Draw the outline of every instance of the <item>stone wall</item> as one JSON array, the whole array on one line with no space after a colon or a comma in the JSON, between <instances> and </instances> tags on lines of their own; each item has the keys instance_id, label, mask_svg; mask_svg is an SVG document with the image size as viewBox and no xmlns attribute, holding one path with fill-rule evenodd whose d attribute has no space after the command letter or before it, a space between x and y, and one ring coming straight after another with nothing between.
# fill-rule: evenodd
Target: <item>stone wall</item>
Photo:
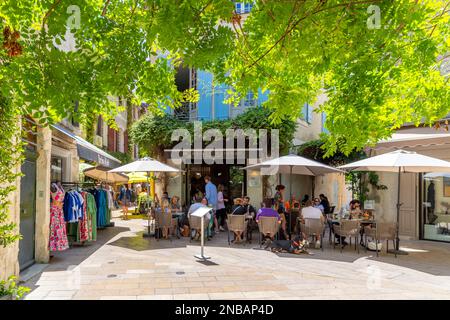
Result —
<instances>
[{"instance_id":1,"label":"stone wall","mask_svg":"<svg viewBox=\"0 0 450 320\"><path fill-rule=\"evenodd\" d=\"M19 274L18 251L19 253L19 241L15 242L4 249L1 245L0 248L0 280L6 280L9 276L14 275L18 276ZM10 194L8 201L10 202L9 210L9 214L10 222L17 224L17 230L19 230L20 218L20 176L15 180L14 185L16 190ZM15 168L11 168L16 172L20 172L20 165ZM3 185L0 187L4 187ZM20 127L20 121L19 124Z\"/></svg>"}]
</instances>

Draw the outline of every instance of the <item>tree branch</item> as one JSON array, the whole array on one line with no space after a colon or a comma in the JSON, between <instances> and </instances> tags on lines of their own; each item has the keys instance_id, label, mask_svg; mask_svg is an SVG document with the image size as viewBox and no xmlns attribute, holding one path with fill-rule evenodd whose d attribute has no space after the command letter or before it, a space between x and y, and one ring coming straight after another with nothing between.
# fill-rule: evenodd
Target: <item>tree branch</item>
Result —
<instances>
[{"instance_id":1,"label":"tree branch","mask_svg":"<svg viewBox=\"0 0 450 320\"><path fill-rule=\"evenodd\" d=\"M56 0L52 5L49 10L44 17L42 24L43 29L47 20L51 14L61 2L63 0Z\"/></svg>"},{"instance_id":2,"label":"tree branch","mask_svg":"<svg viewBox=\"0 0 450 320\"><path fill-rule=\"evenodd\" d=\"M356 5L381 2L383 0L366 0L364 1L354 1L343 3L328 7L324 8L320 8L318 7L324 3L322 2L315 8L319 8L309 13L295 21L290 28L288 28L278 40L268 49L247 68L251 68L253 67L266 56L282 41L298 26L298 24L312 15L328 10L331 10L339 7L343 7L351 5Z\"/></svg>"},{"instance_id":3,"label":"tree branch","mask_svg":"<svg viewBox=\"0 0 450 320\"><path fill-rule=\"evenodd\" d=\"M107 0L105 4L102 12L102 16L105 16L106 14L107 8L110 3L110 0Z\"/></svg>"}]
</instances>

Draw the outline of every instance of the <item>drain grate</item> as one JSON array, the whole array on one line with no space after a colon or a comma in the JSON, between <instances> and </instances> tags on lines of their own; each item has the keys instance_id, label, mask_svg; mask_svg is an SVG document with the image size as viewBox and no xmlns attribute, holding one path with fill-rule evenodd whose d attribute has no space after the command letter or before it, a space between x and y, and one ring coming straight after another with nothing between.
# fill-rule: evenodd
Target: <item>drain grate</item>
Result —
<instances>
[{"instance_id":1,"label":"drain grate","mask_svg":"<svg viewBox=\"0 0 450 320\"><path fill-rule=\"evenodd\" d=\"M108 264L114 264L116 262L112 261L109 261Z\"/></svg>"},{"instance_id":2,"label":"drain grate","mask_svg":"<svg viewBox=\"0 0 450 320\"><path fill-rule=\"evenodd\" d=\"M179 271L175 273L178 275L183 275L186 273L182 271Z\"/></svg>"},{"instance_id":3,"label":"drain grate","mask_svg":"<svg viewBox=\"0 0 450 320\"><path fill-rule=\"evenodd\" d=\"M108 277L106 278L114 278L118 276L115 274L111 274L106 276Z\"/></svg>"}]
</instances>

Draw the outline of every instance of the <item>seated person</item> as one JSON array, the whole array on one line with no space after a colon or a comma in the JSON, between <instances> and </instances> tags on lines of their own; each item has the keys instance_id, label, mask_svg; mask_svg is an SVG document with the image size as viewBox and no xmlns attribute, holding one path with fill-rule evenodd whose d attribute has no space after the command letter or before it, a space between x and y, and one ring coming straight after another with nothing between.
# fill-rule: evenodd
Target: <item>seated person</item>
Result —
<instances>
[{"instance_id":1,"label":"seated person","mask_svg":"<svg viewBox=\"0 0 450 320\"><path fill-rule=\"evenodd\" d=\"M247 213L246 209L243 205L243 199L241 198L236 198L233 200L234 204L232 208L231 214L242 215L246 214Z\"/></svg>"},{"instance_id":2,"label":"seated person","mask_svg":"<svg viewBox=\"0 0 450 320\"><path fill-rule=\"evenodd\" d=\"M170 201L170 206L173 212L180 212L181 210L181 205L180 205L178 196L173 196Z\"/></svg>"},{"instance_id":3,"label":"seated person","mask_svg":"<svg viewBox=\"0 0 450 320\"><path fill-rule=\"evenodd\" d=\"M188 220L193 212L194 213L197 210L202 207L207 207L208 202L205 198L201 198L196 196L194 199L195 202L191 205L188 211ZM204 219L205 219L206 226L209 226L209 222L211 218L211 213L209 212L205 215ZM195 230L191 230L192 234L193 238L195 234ZM200 237L201 232L196 232L197 236ZM208 236L208 230L205 230L205 232ZM192 217L195 218L197 217Z\"/></svg>"},{"instance_id":4,"label":"seated person","mask_svg":"<svg viewBox=\"0 0 450 320\"><path fill-rule=\"evenodd\" d=\"M360 201L358 200L352 200L350 203L350 214L352 219L355 219L360 217L362 213Z\"/></svg>"},{"instance_id":5,"label":"seated person","mask_svg":"<svg viewBox=\"0 0 450 320\"><path fill-rule=\"evenodd\" d=\"M273 217L277 218L279 224L280 222L281 224L281 218L277 211L272 208L272 200L269 198L265 198L263 204L263 208L259 209L256 216L256 222L258 223L261 217ZM275 234L267 234L264 236L268 236L272 241L274 238Z\"/></svg>"},{"instance_id":6,"label":"seated person","mask_svg":"<svg viewBox=\"0 0 450 320\"><path fill-rule=\"evenodd\" d=\"M243 199L243 208L244 206L246 212L247 230L247 240L251 241L252 235L252 231L253 229L257 229L257 225L255 220L256 216L256 210L250 203L250 197L246 195Z\"/></svg>"},{"instance_id":7,"label":"seated person","mask_svg":"<svg viewBox=\"0 0 450 320\"><path fill-rule=\"evenodd\" d=\"M250 203L250 198L249 196L245 196L243 199L242 206L244 207L245 211L248 216L248 218L255 219L256 215L256 210Z\"/></svg>"},{"instance_id":8,"label":"seated person","mask_svg":"<svg viewBox=\"0 0 450 320\"><path fill-rule=\"evenodd\" d=\"M325 219L323 213L319 208L315 207L313 207L313 205L312 201L308 200L307 202L306 200L305 206L302 210L301 213L301 217L303 224L305 223L305 219L319 219L323 225ZM315 246L316 248L320 248L320 246L321 234L316 234L316 241L317 239ZM303 235L304 239L306 236L304 233Z\"/></svg>"},{"instance_id":9,"label":"seated person","mask_svg":"<svg viewBox=\"0 0 450 320\"><path fill-rule=\"evenodd\" d=\"M319 209L322 213L323 215L325 208L324 210L324 206L321 203L320 199L319 198L315 198L314 201L314 208L315 208Z\"/></svg>"},{"instance_id":10,"label":"seated person","mask_svg":"<svg viewBox=\"0 0 450 320\"><path fill-rule=\"evenodd\" d=\"M243 204L244 203L243 199L239 198L235 198L233 201L234 202L234 206L233 204L231 215L244 215L247 213L247 209L246 208ZM234 235L234 240L233 238L232 242L238 241L241 241L243 231L233 231Z\"/></svg>"}]
</instances>

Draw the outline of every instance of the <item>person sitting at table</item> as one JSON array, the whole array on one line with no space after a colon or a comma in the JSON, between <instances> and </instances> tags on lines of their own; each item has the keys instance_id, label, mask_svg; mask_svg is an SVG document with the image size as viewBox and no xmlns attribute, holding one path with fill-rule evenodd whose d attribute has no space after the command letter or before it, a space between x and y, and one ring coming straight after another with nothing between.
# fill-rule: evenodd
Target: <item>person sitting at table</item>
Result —
<instances>
[{"instance_id":1,"label":"person sitting at table","mask_svg":"<svg viewBox=\"0 0 450 320\"><path fill-rule=\"evenodd\" d=\"M321 203L319 198L315 198L314 201L314 208L315 208L319 209L322 213L323 215L324 213L324 208L322 204Z\"/></svg>"},{"instance_id":2,"label":"person sitting at table","mask_svg":"<svg viewBox=\"0 0 450 320\"><path fill-rule=\"evenodd\" d=\"M180 212L181 210L181 206L179 202L179 197L177 196L173 196L170 201L170 206L172 211L175 212Z\"/></svg>"},{"instance_id":3,"label":"person sitting at table","mask_svg":"<svg viewBox=\"0 0 450 320\"><path fill-rule=\"evenodd\" d=\"M309 195L307 194L305 194L302 199L301 201L301 205L304 206L307 200L308 201L309 199Z\"/></svg>"},{"instance_id":4,"label":"person sitting at table","mask_svg":"<svg viewBox=\"0 0 450 320\"><path fill-rule=\"evenodd\" d=\"M362 214L360 201L355 199L350 202L350 214L352 219L356 219L360 217L361 213Z\"/></svg>"},{"instance_id":5,"label":"person sitting at table","mask_svg":"<svg viewBox=\"0 0 450 320\"><path fill-rule=\"evenodd\" d=\"M266 198L263 202L263 206L262 208L258 210L256 217L256 222L258 223L262 216L263 217L276 217L278 221L278 223L281 223L281 218L278 212L272 208L272 201L270 198ZM275 234L269 234L267 235L273 242L275 235Z\"/></svg>"},{"instance_id":6,"label":"person sitting at table","mask_svg":"<svg viewBox=\"0 0 450 320\"><path fill-rule=\"evenodd\" d=\"M236 198L233 200L233 204L234 203L232 207L231 214L236 215L242 215L246 214L246 209L243 205L243 199L241 198Z\"/></svg>"},{"instance_id":7,"label":"person sitting at table","mask_svg":"<svg viewBox=\"0 0 450 320\"><path fill-rule=\"evenodd\" d=\"M301 218L303 223L305 223L305 219L320 219L321 223L323 224L325 220L323 213L318 207L314 206L313 205L312 201L308 200L305 204L305 206L301 211ZM320 248L320 244L321 236L320 234L316 234L316 242L315 247L316 249ZM306 236L303 232L303 238L307 237ZM314 199L317 200L319 199Z\"/></svg>"},{"instance_id":8,"label":"person sitting at table","mask_svg":"<svg viewBox=\"0 0 450 320\"><path fill-rule=\"evenodd\" d=\"M244 208L247 215L250 216L254 219L256 216L256 210L250 203L250 197L248 196L246 196L243 198L242 205Z\"/></svg>"},{"instance_id":9,"label":"person sitting at table","mask_svg":"<svg viewBox=\"0 0 450 320\"><path fill-rule=\"evenodd\" d=\"M234 202L234 206L233 204L231 215L244 215L247 213L247 209L246 208L243 204L244 204L244 200L241 198L236 198L232 201ZM242 236L243 231L233 231L234 235L234 239L230 242L236 242L234 241L239 240L243 237Z\"/></svg>"}]
</instances>

